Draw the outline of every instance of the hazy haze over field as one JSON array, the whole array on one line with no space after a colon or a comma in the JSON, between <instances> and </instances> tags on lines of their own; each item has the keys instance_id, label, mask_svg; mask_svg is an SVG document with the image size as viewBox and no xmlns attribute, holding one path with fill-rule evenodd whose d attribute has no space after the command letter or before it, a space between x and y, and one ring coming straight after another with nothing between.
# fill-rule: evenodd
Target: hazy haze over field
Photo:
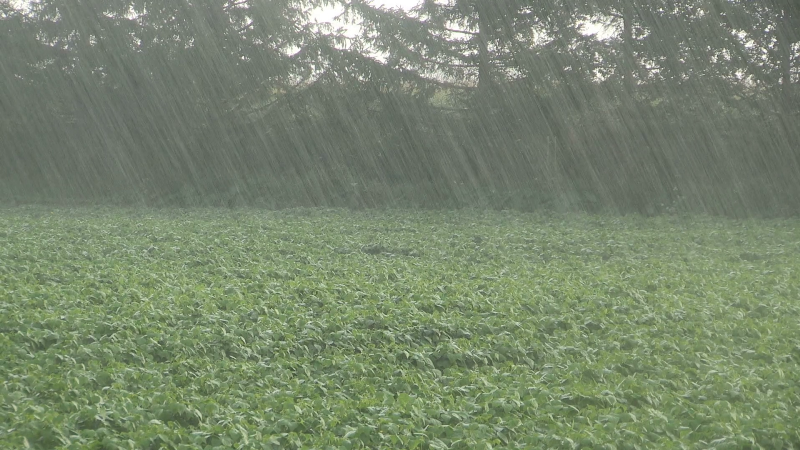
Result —
<instances>
[{"instance_id":1,"label":"hazy haze over field","mask_svg":"<svg viewBox=\"0 0 800 450\"><path fill-rule=\"evenodd\" d=\"M0 128L5 146L0 154L0 201L10 203L93 203L158 206L333 206L353 208L409 207L579 211L646 214L708 213L740 217L800 214L800 125L800 2L785 0L552 0L469 0L416 2L319 1L315 0L212 2L105 0L41 0L24 7L0 0L0 39L5 49L0 69ZM347 10L347 24L320 25Z\"/></svg>"}]
</instances>

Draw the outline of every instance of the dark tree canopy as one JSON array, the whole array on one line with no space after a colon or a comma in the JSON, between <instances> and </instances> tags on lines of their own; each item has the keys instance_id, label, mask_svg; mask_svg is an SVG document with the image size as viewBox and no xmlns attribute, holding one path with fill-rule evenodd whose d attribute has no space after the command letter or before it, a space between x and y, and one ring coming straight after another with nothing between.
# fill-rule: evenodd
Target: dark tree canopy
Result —
<instances>
[{"instance_id":1,"label":"dark tree canopy","mask_svg":"<svg viewBox=\"0 0 800 450\"><path fill-rule=\"evenodd\" d=\"M5 200L167 204L342 205L488 206L527 209L546 207L645 212L684 210L738 215L800 213L798 137L800 65L800 3L790 0L423 0L412 11L380 8L365 0L213 0L41 0L22 7L4 0L0 2L0 135L0 186ZM340 23L317 24L317 8L340 8Z\"/></svg>"}]
</instances>

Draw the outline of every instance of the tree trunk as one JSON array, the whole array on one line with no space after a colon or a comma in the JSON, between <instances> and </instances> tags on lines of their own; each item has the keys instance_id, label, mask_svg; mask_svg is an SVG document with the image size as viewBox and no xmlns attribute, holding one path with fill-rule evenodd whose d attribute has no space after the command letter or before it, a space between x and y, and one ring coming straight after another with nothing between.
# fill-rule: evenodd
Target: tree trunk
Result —
<instances>
[{"instance_id":1,"label":"tree trunk","mask_svg":"<svg viewBox=\"0 0 800 450\"><path fill-rule=\"evenodd\" d=\"M779 64L781 88L788 96L791 82L791 69L792 51L793 40L791 34L791 27L789 13L785 8L779 12L779 16L776 21L776 43L779 56Z\"/></svg>"},{"instance_id":2,"label":"tree trunk","mask_svg":"<svg viewBox=\"0 0 800 450\"><path fill-rule=\"evenodd\" d=\"M635 92L635 82L633 74L636 63L633 50L634 44L633 26L634 16L634 10L629 0L623 0L622 9L623 28L622 33L622 45L623 55L621 67L624 87L628 95L633 96Z\"/></svg>"},{"instance_id":3,"label":"tree trunk","mask_svg":"<svg viewBox=\"0 0 800 450\"><path fill-rule=\"evenodd\" d=\"M485 9L484 0L478 0L476 3L476 10L478 17L478 59L478 87L480 91L484 91L488 89L492 86L493 82L488 46L489 34L487 19Z\"/></svg>"}]
</instances>

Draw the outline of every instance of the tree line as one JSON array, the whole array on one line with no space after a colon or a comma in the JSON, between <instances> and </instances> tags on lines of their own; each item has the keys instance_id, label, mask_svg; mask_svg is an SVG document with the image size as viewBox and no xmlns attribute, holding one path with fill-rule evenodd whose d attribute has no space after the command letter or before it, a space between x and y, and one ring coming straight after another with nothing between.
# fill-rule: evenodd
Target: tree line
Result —
<instances>
[{"instance_id":1,"label":"tree line","mask_svg":"<svg viewBox=\"0 0 800 450\"><path fill-rule=\"evenodd\" d=\"M0 0L0 200L7 202L83 202L125 204L283 207L292 205L540 208L647 213L689 211L738 216L798 214L800 203L800 2L785 0L423 0L411 11L377 7L365 0L47 0L23 3ZM319 23L318 12L327 7L340 12L336 23Z\"/></svg>"}]
</instances>

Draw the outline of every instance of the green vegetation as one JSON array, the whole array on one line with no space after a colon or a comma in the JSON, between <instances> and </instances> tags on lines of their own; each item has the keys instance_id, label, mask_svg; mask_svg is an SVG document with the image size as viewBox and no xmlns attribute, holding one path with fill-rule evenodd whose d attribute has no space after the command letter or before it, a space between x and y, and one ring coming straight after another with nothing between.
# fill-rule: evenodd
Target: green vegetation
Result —
<instances>
[{"instance_id":1,"label":"green vegetation","mask_svg":"<svg viewBox=\"0 0 800 450\"><path fill-rule=\"evenodd\" d=\"M800 217L800 0L418 0L413 10L389 9L397 1L337 0L214 0L199 5L185 0L0 0L0 137L0 205L82 205L172 207L483 207L487 199L506 209L655 214L677 211L737 218ZM319 8L342 12L339 20L324 24Z\"/></svg>"},{"instance_id":2,"label":"green vegetation","mask_svg":"<svg viewBox=\"0 0 800 450\"><path fill-rule=\"evenodd\" d=\"M800 235L797 220L751 221L677 217L654 218L466 212L346 212L341 210L235 211L54 210L35 208L0 212L0 438L1 448L423 448L800 448L800 257Z\"/></svg>"}]
</instances>

